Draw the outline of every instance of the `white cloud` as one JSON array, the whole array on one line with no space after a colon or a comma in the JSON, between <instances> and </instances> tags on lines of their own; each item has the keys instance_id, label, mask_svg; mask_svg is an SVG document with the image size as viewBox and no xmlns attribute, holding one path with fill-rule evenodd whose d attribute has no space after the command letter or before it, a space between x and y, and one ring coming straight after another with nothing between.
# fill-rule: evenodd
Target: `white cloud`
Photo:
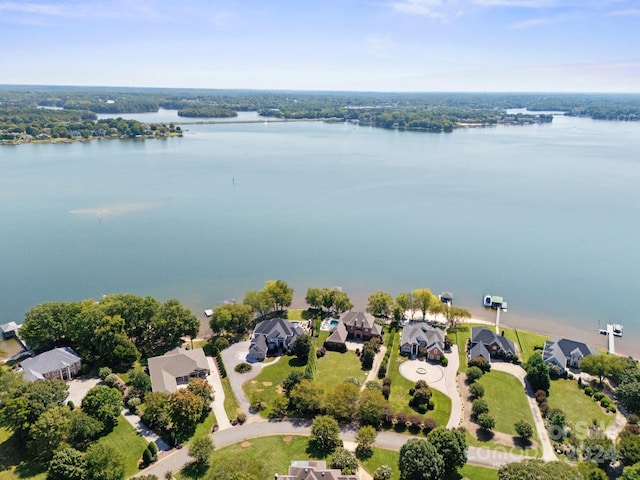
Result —
<instances>
[{"instance_id":1,"label":"white cloud","mask_svg":"<svg viewBox=\"0 0 640 480\"><path fill-rule=\"evenodd\" d=\"M441 18L453 14L458 13L459 9L460 1L456 0L403 0L405 1L392 3L390 5L393 9L399 12L408 14L426 16L434 18Z\"/></svg>"},{"instance_id":2,"label":"white cloud","mask_svg":"<svg viewBox=\"0 0 640 480\"><path fill-rule=\"evenodd\" d=\"M106 1L96 4L89 4L85 2L28 2L0 1L0 13L5 21L7 15L35 21L34 17L42 19L69 18L96 19L102 18L117 19L155 20L162 20L168 17L159 13L148 2Z\"/></svg>"},{"instance_id":3,"label":"white cloud","mask_svg":"<svg viewBox=\"0 0 640 480\"><path fill-rule=\"evenodd\" d=\"M511 26L512 29L522 29L538 27L542 26L549 25L561 22L565 20L565 16L557 16L553 17L544 17L534 18L523 21L516 23Z\"/></svg>"}]
</instances>

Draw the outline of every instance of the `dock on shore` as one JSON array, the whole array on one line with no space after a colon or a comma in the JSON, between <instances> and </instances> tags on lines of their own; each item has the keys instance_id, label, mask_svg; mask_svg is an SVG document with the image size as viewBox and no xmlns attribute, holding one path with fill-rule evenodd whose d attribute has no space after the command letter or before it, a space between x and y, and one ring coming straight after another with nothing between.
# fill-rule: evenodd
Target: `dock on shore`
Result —
<instances>
[{"instance_id":1,"label":"dock on shore","mask_svg":"<svg viewBox=\"0 0 640 480\"><path fill-rule=\"evenodd\" d=\"M614 326L611 324L607 324L607 328L605 329L599 329L599 333L602 334L606 334L608 337L608 353L611 354L615 354L614 333Z\"/></svg>"}]
</instances>

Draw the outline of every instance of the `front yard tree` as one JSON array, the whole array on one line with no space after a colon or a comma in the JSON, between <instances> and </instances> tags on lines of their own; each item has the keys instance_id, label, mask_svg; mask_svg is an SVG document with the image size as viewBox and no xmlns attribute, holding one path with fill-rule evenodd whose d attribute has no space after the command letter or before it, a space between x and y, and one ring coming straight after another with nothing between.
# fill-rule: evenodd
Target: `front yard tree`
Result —
<instances>
[{"instance_id":1,"label":"front yard tree","mask_svg":"<svg viewBox=\"0 0 640 480\"><path fill-rule=\"evenodd\" d=\"M439 480L443 478L444 468L444 460L432 443L427 440L419 439L409 439L401 448L399 454L398 466L400 471L400 480Z\"/></svg>"},{"instance_id":2,"label":"front yard tree","mask_svg":"<svg viewBox=\"0 0 640 480\"><path fill-rule=\"evenodd\" d=\"M305 379L297 384L291 391L289 397L289 407L294 411L305 416L312 417L319 413L324 407L324 392L321 385L316 382Z\"/></svg>"},{"instance_id":3,"label":"front yard tree","mask_svg":"<svg viewBox=\"0 0 640 480\"><path fill-rule=\"evenodd\" d=\"M351 309L353 306L347 294L341 291L336 291L334 297L334 307L335 311L338 315Z\"/></svg>"},{"instance_id":4,"label":"front yard tree","mask_svg":"<svg viewBox=\"0 0 640 480\"><path fill-rule=\"evenodd\" d=\"M202 416L204 400L187 389L179 389L169 395L169 413L173 426L177 441L180 442L187 438L195 429L198 422Z\"/></svg>"},{"instance_id":5,"label":"front yard tree","mask_svg":"<svg viewBox=\"0 0 640 480\"><path fill-rule=\"evenodd\" d=\"M206 435L193 439L189 446L189 454L194 460L197 467L201 468L209 464L210 458L214 450L214 445L212 439L207 435Z\"/></svg>"},{"instance_id":6,"label":"front yard tree","mask_svg":"<svg viewBox=\"0 0 640 480\"><path fill-rule=\"evenodd\" d=\"M357 471L358 467L358 463L356 457L350 452L344 448L340 447L333 454L331 459L330 468L335 469L339 469L343 475L352 475Z\"/></svg>"},{"instance_id":7,"label":"front yard tree","mask_svg":"<svg viewBox=\"0 0 640 480\"><path fill-rule=\"evenodd\" d=\"M618 452L620 459L625 466L630 466L640 462L640 435L633 434L624 430L619 438Z\"/></svg>"},{"instance_id":8,"label":"front yard tree","mask_svg":"<svg viewBox=\"0 0 640 480\"><path fill-rule=\"evenodd\" d=\"M580 370L592 375L599 377L599 383L602 385L604 377L611 375L611 364L610 359L613 356L596 354L592 354L584 357L580 363Z\"/></svg>"},{"instance_id":9,"label":"front yard tree","mask_svg":"<svg viewBox=\"0 0 640 480\"><path fill-rule=\"evenodd\" d=\"M320 310L323 305L322 299L323 301L322 291L320 288L314 287L310 287L307 291L305 298L305 302L309 305L311 309Z\"/></svg>"},{"instance_id":10,"label":"front yard tree","mask_svg":"<svg viewBox=\"0 0 640 480\"><path fill-rule=\"evenodd\" d=\"M487 412L477 415L477 422L481 429L488 431L492 431L495 427L495 418Z\"/></svg>"},{"instance_id":11,"label":"front yard tree","mask_svg":"<svg viewBox=\"0 0 640 480\"><path fill-rule=\"evenodd\" d=\"M312 341L309 334L302 334L297 337L291 346L291 350L293 354L301 360L306 362L309 357L312 345Z\"/></svg>"},{"instance_id":12,"label":"front yard tree","mask_svg":"<svg viewBox=\"0 0 640 480\"><path fill-rule=\"evenodd\" d=\"M202 399L202 403L203 407L201 417L205 418L209 411L210 405L214 398L214 393L212 387L207 380L202 379L198 378L192 378L189 382L187 386L187 390L194 394Z\"/></svg>"},{"instance_id":13,"label":"front yard tree","mask_svg":"<svg viewBox=\"0 0 640 480\"><path fill-rule=\"evenodd\" d=\"M124 479L125 475L124 463L121 455L114 447L106 443L97 442L90 445L85 455L87 467L87 478L94 480L120 480Z\"/></svg>"},{"instance_id":14,"label":"front yard tree","mask_svg":"<svg viewBox=\"0 0 640 480\"><path fill-rule=\"evenodd\" d=\"M531 424L524 420L519 420L515 422L514 427L517 433L523 440L528 441L532 438L534 433L533 428Z\"/></svg>"},{"instance_id":15,"label":"front yard tree","mask_svg":"<svg viewBox=\"0 0 640 480\"><path fill-rule=\"evenodd\" d=\"M328 313L334 308L335 302L336 291L332 289L326 288L321 289L321 303Z\"/></svg>"},{"instance_id":16,"label":"front yard tree","mask_svg":"<svg viewBox=\"0 0 640 480\"><path fill-rule=\"evenodd\" d=\"M381 424L385 414L385 407L387 403L381 391L366 389L361 392L358 408L358 417L361 423L366 425L370 425L377 427Z\"/></svg>"},{"instance_id":17,"label":"front yard tree","mask_svg":"<svg viewBox=\"0 0 640 480\"><path fill-rule=\"evenodd\" d=\"M373 476L373 480L391 480L393 474L392 470L390 466L385 464L386 465L382 465L376 469Z\"/></svg>"},{"instance_id":18,"label":"front yard tree","mask_svg":"<svg viewBox=\"0 0 640 480\"><path fill-rule=\"evenodd\" d=\"M427 287L422 289L416 289L412 291L412 295L415 299L417 307L421 312L423 321L426 320L426 315L434 302L434 296L431 291Z\"/></svg>"},{"instance_id":19,"label":"front yard tree","mask_svg":"<svg viewBox=\"0 0 640 480\"><path fill-rule=\"evenodd\" d=\"M270 280L265 283L264 291L272 301L276 311L282 311L291 305L293 298L293 290L284 280Z\"/></svg>"},{"instance_id":20,"label":"front yard tree","mask_svg":"<svg viewBox=\"0 0 640 480\"><path fill-rule=\"evenodd\" d=\"M81 410L77 409L69 413L67 410L67 415L69 415L69 431L70 431L68 440L72 447L84 451L90 443L99 437L103 429L103 424L98 420L88 415Z\"/></svg>"},{"instance_id":21,"label":"front yard tree","mask_svg":"<svg viewBox=\"0 0 640 480\"><path fill-rule=\"evenodd\" d=\"M372 426L368 425L360 428L356 433L355 437L357 444L356 451L358 455L365 456L369 455L371 453L371 449L375 441L377 434L377 430Z\"/></svg>"},{"instance_id":22,"label":"front yard tree","mask_svg":"<svg viewBox=\"0 0 640 480\"><path fill-rule=\"evenodd\" d=\"M328 394L326 402L326 411L339 421L349 422L354 419L357 413L357 408L360 392L360 388L352 383L342 383L335 386L332 392Z\"/></svg>"},{"instance_id":23,"label":"front yard tree","mask_svg":"<svg viewBox=\"0 0 640 480\"><path fill-rule=\"evenodd\" d=\"M169 398L169 394L162 392L150 392L145 396L144 401L145 407L143 416L143 420L152 428L156 430L162 430L170 423Z\"/></svg>"},{"instance_id":24,"label":"front yard tree","mask_svg":"<svg viewBox=\"0 0 640 480\"><path fill-rule=\"evenodd\" d=\"M433 445L443 458L444 464L444 474L446 478L452 478L457 469L465 465L467 461L467 446L464 434L460 430L456 429L436 428L427 434L427 438Z\"/></svg>"},{"instance_id":25,"label":"front yard tree","mask_svg":"<svg viewBox=\"0 0 640 480\"><path fill-rule=\"evenodd\" d=\"M89 391L82 400L81 407L83 411L92 417L102 422L106 431L111 431L117 423L121 412L123 408L123 396L119 389L98 385L89 390Z\"/></svg>"},{"instance_id":26,"label":"front yard tree","mask_svg":"<svg viewBox=\"0 0 640 480\"><path fill-rule=\"evenodd\" d=\"M340 429L338 423L333 417L327 416L319 416L314 419L311 427L310 438L313 448L324 455L327 455L333 452L342 443L340 439Z\"/></svg>"},{"instance_id":27,"label":"front yard tree","mask_svg":"<svg viewBox=\"0 0 640 480\"><path fill-rule=\"evenodd\" d=\"M250 306L242 304L233 304L220 305L215 308L210 320L210 326L213 332L218 334L225 333L231 334L236 336L240 336L244 335L251 325L252 310Z\"/></svg>"},{"instance_id":28,"label":"front yard tree","mask_svg":"<svg viewBox=\"0 0 640 480\"><path fill-rule=\"evenodd\" d=\"M498 480L521 480L525 479L548 480L555 480L559 479L568 480L582 480L583 478L579 470L574 467L571 463L555 461L550 462L534 459L513 463L509 463L499 468L498 475Z\"/></svg>"},{"instance_id":29,"label":"front yard tree","mask_svg":"<svg viewBox=\"0 0 640 480\"><path fill-rule=\"evenodd\" d=\"M541 390L548 393L550 386L550 379L549 370L540 353L536 352L529 358L525 366L525 369L527 373L526 378L529 382L533 391Z\"/></svg>"},{"instance_id":30,"label":"front yard tree","mask_svg":"<svg viewBox=\"0 0 640 480\"><path fill-rule=\"evenodd\" d=\"M68 437L70 430L69 411L66 406L57 405L51 407L42 413L38 419L31 427L29 431L29 437L28 448L34 458L43 463L48 462L53 456L54 452L60 444L64 443Z\"/></svg>"},{"instance_id":31,"label":"front yard tree","mask_svg":"<svg viewBox=\"0 0 640 480\"><path fill-rule=\"evenodd\" d=\"M415 299L411 293L403 293L398 294L395 301L396 305L400 308L402 313L402 317L404 317L406 311L411 311L413 316L413 312L416 306Z\"/></svg>"},{"instance_id":32,"label":"front yard tree","mask_svg":"<svg viewBox=\"0 0 640 480\"><path fill-rule=\"evenodd\" d=\"M388 318L391 314L391 309L393 304L393 300L391 296L387 293L383 291L379 291L374 293L369 296L368 301L367 312L377 317Z\"/></svg>"},{"instance_id":33,"label":"front yard tree","mask_svg":"<svg viewBox=\"0 0 640 480\"><path fill-rule=\"evenodd\" d=\"M295 386L299 384L304 378L304 372L299 369L292 369L283 381L282 385L283 391L286 397L289 397L291 392Z\"/></svg>"},{"instance_id":34,"label":"front yard tree","mask_svg":"<svg viewBox=\"0 0 640 480\"><path fill-rule=\"evenodd\" d=\"M54 454L53 458L49 464L46 478L49 480L85 480L87 477L87 465L83 452L69 447L64 447L57 450Z\"/></svg>"}]
</instances>

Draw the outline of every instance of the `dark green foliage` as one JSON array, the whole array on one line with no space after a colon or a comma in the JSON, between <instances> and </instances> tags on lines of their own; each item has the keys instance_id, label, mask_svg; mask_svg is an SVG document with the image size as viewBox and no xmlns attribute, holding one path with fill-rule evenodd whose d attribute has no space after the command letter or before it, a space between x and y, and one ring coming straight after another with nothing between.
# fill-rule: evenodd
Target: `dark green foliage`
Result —
<instances>
[{"instance_id":1,"label":"dark green foliage","mask_svg":"<svg viewBox=\"0 0 640 480\"><path fill-rule=\"evenodd\" d=\"M483 373L483 371L478 367L473 366L473 367L468 368L467 373L467 379L472 383L476 381L482 377Z\"/></svg>"},{"instance_id":2,"label":"dark green foliage","mask_svg":"<svg viewBox=\"0 0 640 480\"><path fill-rule=\"evenodd\" d=\"M127 384L129 387L129 395L135 397L143 398L147 393L151 391L151 381L149 376L145 372L140 370L136 370L130 374L129 380Z\"/></svg>"},{"instance_id":3,"label":"dark green foliage","mask_svg":"<svg viewBox=\"0 0 640 480\"><path fill-rule=\"evenodd\" d=\"M226 368L225 367L222 356L220 352L219 351L216 355L216 361L217 365L220 375L222 378L226 378L227 376Z\"/></svg>"},{"instance_id":4,"label":"dark green foliage","mask_svg":"<svg viewBox=\"0 0 640 480\"><path fill-rule=\"evenodd\" d=\"M94 480L120 480L124 479L124 466L122 458L118 451L113 447L105 443L98 442L90 445L85 455L87 467L87 478Z\"/></svg>"},{"instance_id":5,"label":"dark green foliage","mask_svg":"<svg viewBox=\"0 0 640 480\"><path fill-rule=\"evenodd\" d=\"M563 462L545 462L541 460L525 460L521 462L507 464L499 468L498 473L498 480L556 480L560 479L565 480L583 480L579 470L574 467L569 463Z\"/></svg>"},{"instance_id":6,"label":"dark green foliage","mask_svg":"<svg viewBox=\"0 0 640 480\"><path fill-rule=\"evenodd\" d=\"M153 460L153 454L148 448L143 451L142 460L143 464L145 465L149 465Z\"/></svg>"},{"instance_id":7,"label":"dark green foliage","mask_svg":"<svg viewBox=\"0 0 640 480\"><path fill-rule=\"evenodd\" d=\"M123 407L123 402L122 393L117 389L99 385L90 389L82 401L82 409L85 413L101 422L107 431L111 431L117 422Z\"/></svg>"},{"instance_id":8,"label":"dark green foliage","mask_svg":"<svg viewBox=\"0 0 640 480\"><path fill-rule=\"evenodd\" d=\"M532 438L534 431L533 426L525 420L519 420L515 422L514 427L517 433L520 437L526 441L530 440Z\"/></svg>"},{"instance_id":9,"label":"dark green foliage","mask_svg":"<svg viewBox=\"0 0 640 480\"><path fill-rule=\"evenodd\" d=\"M626 431L624 431L620 434L618 448L618 452L620 459L625 466L630 466L640 462L640 435L630 433Z\"/></svg>"},{"instance_id":10,"label":"dark green foliage","mask_svg":"<svg viewBox=\"0 0 640 480\"><path fill-rule=\"evenodd\" d=\"M46 480L85 480L87 477L87 465L83 453L72 448L64 447L57 450L54 454L53 458L49 464Z\"/></svg>"},{"instance_id":11,"label":"dark green foliage","mask_svg":"<svg viewBox=\"0 0 640 480\"><path fill-rule=\"evenodd\" d=\"M640 463L630 466L624 467L622 475L619 480L640 480Z\"/></svg>"},{"instance_id":12,"label":"dark green foliage","mask_svg":"<svg viewBox=\"0 0 640 480\"><path fill-rule=\"evenodd\" d=\"M384 397L380 391L365 389L361 394L358 409L358 418L363 425L371 425L377 428L381 425L385 415L385 408L387 403Z\"/></svg>"},{"instance_id":13,"label":"dark green foliage","mask_svg":"<svg viewBox=\"0 0 640 480\"><path fill-rule=\"evenodd\" d=\"M486 413L489 411L489 407L487 402L484 399L480 398L475 400L472 403L472 410L473 414L477 416L481 414Z\"/></svg>"},{"instance_id":14,"label":"dark green foliage","mask_svg":"<svg viewBox=\"0 0 640 480\"><path fill-rule=\"evenodd\" d=\"M252 370L252 366L249 363L243 362L239 364L233 369L237 372L242 374L248 372Z\"/></svg>"},{"instance_id":15,"label":"dark green foliage","mask_svg":"<svg viewBox=\"0 0 640 480\"><path fill-rule=\"evenodd\" d=\"M549 392L550 382L549 369L539 352L534 352L526 363L525 368L527 374L526 378L534 391L541 390Z\"/></svg>"},{"instance_id":16,"label":"dark green foliage","mask_svg":"<svg viewBox=\"0 0 640 480\"><path fill-rule=\"evenodd\" d=\"M480 369L481 371L485 373L490 371L491 369L491 364L485 358L481 357L477 357L477 358L469 360L468 365L468 367L476 367Z\"/></svg>"},{"instance_id":17,"label":"dark green foliage","mask_svg":"<svg viewBox=\"0 0 640 480\"><path fill-rule=\"evenodd\" d=\"M317 416L314 420L311 427L310 438L310 443L314 450L325 456L333 452L338 447L341 445L340 434L340 429L338 423L333 417L327 416Z\"/></svg>"},{"instance_id":18,"label":"dark green foliage","mask_svg":"<svg viewBox=\"0 0 640 480\"><path fill-rule=\"evenodd\" d=\"M482 413L477 416L477 420L478 426L482 429L486 431L492 431L495 426L495 418L488 413Z\"/></svg>"},{"instance_id":19,"label":"dark green foliage","mask_svg":"<svg viewBox=\"0 0 640 480\"><path fill-rule=\"evenodd\" d=\"M398 466L400 471L400 480L441 480L445 470L444 460L432 443L427 440L415 439L409 439L401 448L399 454Z\"/></svg>"},{"instance_id":20,"label":"dark green foliage","mask_svg":"<svg viewBox=\"0 0 640 480\"><path fill-rule=\"evenodd\" d=\"M484 387L480 384L476 382L475 382L470 385L469 390L471 395L476 399L480 398L484 396Z\"/></svg>"},{"instance_id":21,"label":"dark green foliage","mask_svg":"<svg viewBox=\"0 0 640 480\"><path fill-rule=\"evenodd\" d=\"M213 440L208 436L206 435L193 439L189 447L189 455L194 458L196 464L201 467L207 465L209 462L214 449Z\"/></svg>"},{"instance_id":22,"label":"dark green foliage","mask_svg":"<svg viewBox=\"0 0 640 480\"><path fill-rule=\"evenodd\" d=\"M285 396L289 397L292 389L299 383L304 379L304 372L299 369L292 369L288 375L283 381L282 386Z\"/></svg>"},{"instance_id":23,"label":"dark green foliage","mask_svg":"<svg viewBox=\"0 0 640 480\"><path fill-rule=\"evenodd\" d=\"M312 381L316 379L317 371L317 358L315 352L315 347L311 346L310 349L307 360L306 361L307 363L305 367L304 374L304 378Z\"/></svg>"},{"instance_id":24,"label":"dark green foliage","mask_svg":"<svg viewBox=\"0 0 640 480\"><path fill-rule=\"evenodd\" d=\"M437 428L428 433L427 438L433 445L438 452L442 456L444 463L444 476L451 479L456 470L465 465L467 461L467 446L464 433L460 430L454 429Z\"/></svg>"}]
</instances>

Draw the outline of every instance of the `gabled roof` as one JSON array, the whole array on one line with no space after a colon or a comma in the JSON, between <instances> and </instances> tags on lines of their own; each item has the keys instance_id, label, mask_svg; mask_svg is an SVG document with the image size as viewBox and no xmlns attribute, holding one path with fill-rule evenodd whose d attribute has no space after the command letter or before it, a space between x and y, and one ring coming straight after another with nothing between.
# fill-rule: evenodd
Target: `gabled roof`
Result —
<instances>
[{"instance_id":1,"label":"gabled roof","mask_svg":"<svg viewBox=\"0 0 640 480\"><path fill-rule=\"evenodd\" d=\"M26 359L21 362L25 377L29 380L43 379L45 374L69 367L82 360L70 347L56 348L40 354L35 357Z\"/></svg>"},{"instance_id":2,"label":"gabled roof","mask_svg":"<svg viewBox=\"0 0 640 480\"><path fill-rule=\"evenodd\" d=\"M345 326L342 322L339 322L337 326L333 329L330 334L326 340L326 342L331 343L339 343L343 344L347 341L348 334L347 330Z\"/></svg>"},{"instance_id":3,"label":"gabled roof","mask_svg":"<svg viewBox=\"0 0 640 480\"><path fill-rule=\"evenodd\" d=\"M254 338L251 342L249 349L249 354L256 354L259 356L265 356L268 350L268 348L265 337L264 335L259 335Z\"/></svg>"},{"instance_id":4,"label":"gabled roof","mask_svg":"<svg viewBox=\"0 0 640 480\"><path fill-rule=\"evenodd\" d=\"M285 338L299 335L303 333L302 329L297 325L278 317L262 321L256 325L254 332L254 337L260 334L268 337Z\"/></svg>"},{"instance_id":5,"label":"gabled roof","mask_svg":"<svg viewBox=\"0 0 640 480\"><path fill-rule=\"evenodd\" d=\"M282 480L358 480L357 475L343 475L339 469L327 469L326 462L324 461L293 461L290 466L288 475L276 475L273 477Z\"/></svg>"},{"instance_id":6,"label":"gabled roof","mask_svg":"<svg viewBox=\"0 0 640 480\"><path fill-rule=\"evenodd\" d=\"M547 341L546 340L543 352L543 358L545 362L549 362L554 361L562 366L566 366L567 362L567 357L574 355L578 357L584 357L591 354L598 355L597 351L585 343L569 339L558 337Z\"/></svg>"},{"instance_id":7,"label":"gabled roof","mask_svg":"<svg viewBox=\"0 0 640 480\"><path fill-rule=\"evenodd\" d=\"M0 325L0 330L3 335L12 334L14 334L19 330L20 326L13 321Z\"/></svg>"},{"instance_id":8,"label":"gabled roof","mask_svg":"<svg viewBox=\"0 0 640 480\"><path fill-rule=\"evenodd\" d=\"M439 329L432 327L424 323L422 324L418 324L408 325L403 328L400 345L413 344L417 343L424 346L429 349L436 344L442 351L444 348L444 333Z\"/></svg>"},{"instance_id":9,"label":"gabled roof","mask_svg":"<svg viewBox=\"0 0 640 480\"><path fill-rule=\"evenodd\" d=\"M482 343L485 347L494 343L498 344L505 354L515 355L516 353L515 343L511 340L503 336L497 334L488 328L483 326L484 327L476 327L472 329L471 342L472 346L478 343Z\"/></svg>"},{"instance_id":10,"label":"gabled roof","mask_svg":"<svg viewBox=\"0 0 640 480\"><path fill-rule=\"evenodd\" d=\"M375 317L369 313L358 311L347 311L340 317L340 321L349 327L356 328L362 328L371 329L372 335L381 335L382 331L381 326L375 323Z\"/></svg>"},{"instance_id":11,"label":"gabled roof","mask_svg":"<svg viewBox=\"0 0 640 480\"><path fill-rule=\"evenodd\" d=\"M202 372L210 372L209 364L202 348L188 350L178 347L163 355L149 358L148 363L153 392L161 391L159 392L171 393L177 390L177 385L176 378L188 376L193 373Z\"/></svg>"},{"instance_id":12,"label":"gabled roof","mask_svg":"<svg viewBox=\"0 0 640 480\"><path fill-rule=\"evenodd\" d=\"M490 362L490 354L485 345L481 343L477 343L470 349L469 354L469 358L472 360L476 358L480 357L484 358L487 362Z\"/></svg>"}]
</instances>

